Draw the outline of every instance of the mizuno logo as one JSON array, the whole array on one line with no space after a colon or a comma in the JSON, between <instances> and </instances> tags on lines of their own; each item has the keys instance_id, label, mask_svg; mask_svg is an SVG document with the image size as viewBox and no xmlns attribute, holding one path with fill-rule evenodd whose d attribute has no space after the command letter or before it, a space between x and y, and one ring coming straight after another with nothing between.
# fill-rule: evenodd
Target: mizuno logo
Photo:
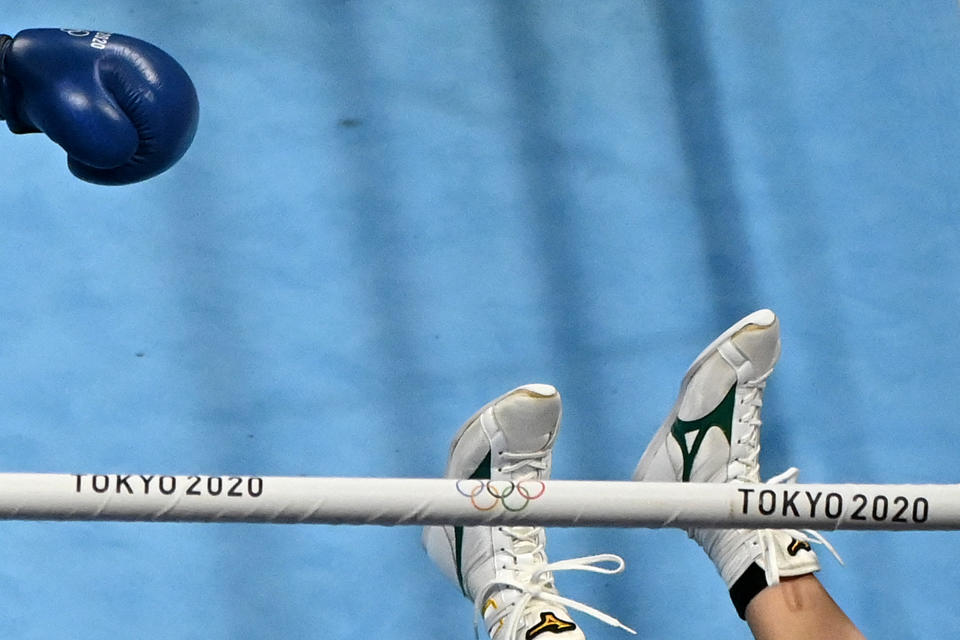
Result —
<instances>
[{"instance_id":1,"label":"mizuno logo","mask_svg":"<svg viewBox=\"0 0 960 640\"><path fill-rule=\"evenodd\" d=\"M812 551L811 545L808 542L794 538L793 538L790 543L787 547L787 551L790 556L796 556L801 550L808 551Z\"/></svg>"},{"instance_id":2,"label":"mizuno logo","mask_svg":"<svg viewBox=\"0 0 960 640\"><path fill-rule=\"evenodd\" d=\"M526 640L531 640L545 632L558 633L576 629L577 625L570 621L565 621L558 618L551 612L541 612L539 622L528 630L525 636Z\"/></svg>"},{"instance_id":3,"label":"mizuno logo","mask_svg":"<svg viewBox=\"0 0 960 640\"><path fill-rule=\"evenodd\" d=\"M681 449L683 460L683 469L682 482L689 481L694 461L709 430L715 427L721 430L729 443L732 438L731 432L735 399L736 384L734 384L719 405L711 412L702 418L691 421L685 421L677 418L671 429L671 433ZM691 433L693 437L692 443L688 444Z\"/></svg>"}]
</instances>

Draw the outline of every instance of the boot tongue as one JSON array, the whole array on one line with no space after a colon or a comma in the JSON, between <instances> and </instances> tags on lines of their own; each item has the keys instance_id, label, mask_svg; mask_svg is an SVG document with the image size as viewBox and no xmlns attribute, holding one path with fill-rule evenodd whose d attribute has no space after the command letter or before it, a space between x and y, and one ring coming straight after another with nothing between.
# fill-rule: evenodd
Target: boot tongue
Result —
<instances>
[{"instance_id":1,"label":"boot tongue","mask_svg":"<svg viewBox=\"0 0 960 640\"><path fill-rule=\"evenodd\" d=\"M561 404L560 395L553 386L541 384L532 384L520 388L493 407L493 413L504 437L506 449L514 453L530 453L543 450L551 444L558 431L561 413Z\"/></svg>"}]
</instances>

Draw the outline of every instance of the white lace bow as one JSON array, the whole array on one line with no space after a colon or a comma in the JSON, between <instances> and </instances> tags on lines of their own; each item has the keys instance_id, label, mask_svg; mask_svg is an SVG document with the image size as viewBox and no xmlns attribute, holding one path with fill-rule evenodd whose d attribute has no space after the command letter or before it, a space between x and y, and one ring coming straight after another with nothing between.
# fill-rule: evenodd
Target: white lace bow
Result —
<instances>
[{"instance_id":1,"label":"white lace bow","mask_svg":"<svg viewBox=\"0 0 960 640\"><path fill-rule=\"evenodd\" d=\"M621 573L625 567L624 559L614 554L600 554L542 564L532 571L528 580L501 578L493 580L480 590L475 600L475 615L474 622L475 636L478 637L479 622L483 614L483 609L491 593L507 588L516 590L520 596L498 612L486 623L492 637L497 632L504 631L504 635L499 637L503 640L514 640L523 618L523 613L534 600L555 604L585 613L609 625L623 629L633 634L637 633L615 618L588 605L559 595L552 587L552 572L566 570L581 570L610 575ZM613 567L600 566L600 563L614 563ZM507 531L527 528L513 527Z\"/></svg>"}]
</instances>

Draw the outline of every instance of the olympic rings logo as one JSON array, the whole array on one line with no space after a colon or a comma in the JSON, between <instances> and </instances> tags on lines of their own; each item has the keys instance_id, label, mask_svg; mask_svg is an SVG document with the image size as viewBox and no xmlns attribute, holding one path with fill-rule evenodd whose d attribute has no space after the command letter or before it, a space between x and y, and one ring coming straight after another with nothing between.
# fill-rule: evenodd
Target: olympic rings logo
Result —
<instances>
[{"instance_id":1,"label":"olympic rings logo","mask_svg":"<svg viewBox=\"0 0 960 640\"><path fill-rule=\"evenodd\" d=\"M525 480L519 481L466 479L456 482L457 492L469 499L474 508L480 511L488 511L494 508L499 504L507 511L515 512L523 510L530 502L539 498L544 494L546 487L544 482L536 480Z\"/></svg>"}]
</instances>

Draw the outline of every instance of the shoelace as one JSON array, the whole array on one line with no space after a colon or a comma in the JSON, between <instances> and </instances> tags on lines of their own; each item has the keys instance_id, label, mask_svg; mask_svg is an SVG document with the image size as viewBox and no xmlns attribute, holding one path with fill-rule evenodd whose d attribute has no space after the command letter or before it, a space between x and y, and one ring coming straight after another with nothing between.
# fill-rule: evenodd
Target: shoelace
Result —
<instances>
[{"instance_id":1,"label":"shoelace","mask_svg":"<svg viewBox=\"0 0 960 640\"><path fill-rule=\"evenodd\" d=\"M780 578L776 560L776 551L771 529L758 530L761 546L764 551L765 559L765 574L768 584L777 584ZM820 533L811 529L794 530L788 529L786 533L805 542L819 544L826 547L842 567L844 564L843 560L830 542ZM799 473L799 468L792 467L769 479L765 484L795 484Z\"/></svg>"},{"instance_id":2,"label":"shoelace","mask_svg":"<svg viewBox=\"0 0 960 640\"><path fill-rule=\"evenodd\" d=\"M763 392L765 388L766 380L772 372L771 370L755 380L743 384L748 392L740 402L748 406L743 421L747 427L746 433L738 440L738 444L747 444L749 451L746 456L737 458L744 466L743 470L736 476L737 480L754 483L759 479L759 454L760 448L759 439L762 422L760 416ZM776 550L771 529L758 530L759 542L764 553L766 578L768 584L777 584L780 578L776 560ZM819 544L828 549L842 566L844 562L835 549L823 535L812 529L795 530L789 529L786 533L805 542ZM794 484L799 473L798 468L793 467L767 480L766 484Z\"/></svg>"},{"instance_id":3,"label":"shoelace","mask_svg":"<svg viewBox=\"0 0 960 640\"><path fill-rule=\"evenodd\" d=\"M551 584L552 572L566 570L581 570L604 574L618 574L624 570L625 564L622 558L613 554L601 554L542 564L531 574L529 582L506 578L496 579L487 584L479 593L475 601L475 611L474 624L475 637L479 638L478 631L484 605L491 594L505 587L514 589L520 593L519 598L500 611L489 623L490 627L499 626L498 631L504 631L505 635L499 636L504 640L514 640L521 623L523 613L534 599L555 604L585 613L609 625L623 629L633 634L637 633L615 618L583 603L561 596L554 591ZM597 565L604 562L611 562L616 565L611 568Z\"/></svg>"},{"instance_id":4,"label":"shoelace","mask_svg":"<svg viewBox=\"0 0 960 640\"><path fill-rule=\"evenodd\" d=\"M698 529L688 529L688 535L699 543L718 566L725 566L729 558L735 557L739 549L744 543L744 538L737 532L754 533L763 555L765 576L768 585L778 584L780 580L779 568L776 559L776 544L772 529L760 529L755 531L741 530ZM809 529L798 530L792 529L782 529L783 532L792 537L805 542L822 545L831 553L840 564L844 564L842 559L830 542L819 532ZM784 484L795 483L799 471L796 467L792 467L787 470L769 479L765 484Z\"/></svg>"},{"instance_id":5,"label":"shoelace","mask_svg":"<svg viewBox=\"0 0 960 640\"><path fill-rule=\"evenodd\" d=\"M735 458L744 465L743 470L736 476L737 480L754 483L759 481L759 472L760 430L762 422L760 416L763 392L765 388L766 380L772 372L772 369L760 377L743 385L748 390L741 403L747 405L747 411L742 420L747 426L747 432L738 440L737 445L748 444L748 452L746 456Z\"/></svg>"},{"instance_id":6,"label":"shoelace","mask_svg":"<svg viewBox=\"0 0 960 640\"><path fill-rule=\"evenodd\" d=\"M506 460L511 460L513 461L499 468L498 472L511 473L525 466L531 468L528 472L516 478L517 481L536 479L538 471L546 470L547 466L545 459L550 453L549 449L535 452L529 453L502 452L498 455Z\"/></svg>"},{"instance_id":7,"label":"shoelace","mask_svg":"<svg viewBox=\"0 0 960 640\"><path fill-rule=\"evenodd\" d=\"M509 568L515 577L494 579L481 589L475 599L474 633L479 639L479 623L483 615L483 609L489 597L495 592L505 588L515 589L520 594L517 600L510 603L496 614L489 624L490 629L497 628L497 634L505 628L506 634L500 638L513 640L521 623L523 614L532 601L550 602L586 613L612 626L622 628L632 633L637 633L613 617L585 604L559 595L553 586L552 571L581 570L610 575L621 573L625 567L625 563L621 557L613 554L601 554L547 563L541 527L498 527L511 541L510 548L501 550L514 559L514 566ZM550 453L550 449L529 453L500 452L500 458L510 461L499 468L497 472L511 474L525 467L526 471L513 478L515 482L540 478L540 472L549 468L546 459ZM605 562L615 564L612 568L597 565Z\"/></svg>"}]
</instances>

